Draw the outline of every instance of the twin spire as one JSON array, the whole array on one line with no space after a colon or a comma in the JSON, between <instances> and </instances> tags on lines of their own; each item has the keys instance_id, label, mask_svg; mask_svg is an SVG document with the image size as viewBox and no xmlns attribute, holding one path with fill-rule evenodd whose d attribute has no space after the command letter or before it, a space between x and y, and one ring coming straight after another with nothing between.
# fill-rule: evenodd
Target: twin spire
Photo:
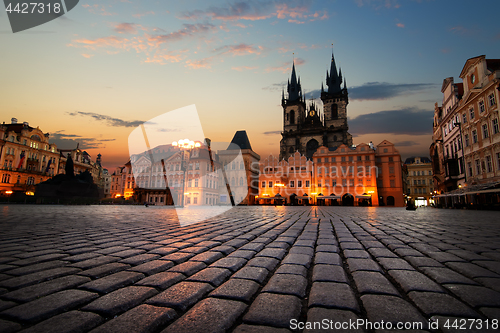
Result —
<instances>
[{"instance_id":1,"label":"twin spire","mask_svg":"<svg viewBox=\"0 0 500 333\"><path fill-rule=\"evenodd\" d=\"M332 51L332 56L330 70L326 72L326 84L328 88L327 91L330 94L335 94L339 93L346 88L346 82L344 78L343 80L341 69L337 70L337 69L333 53ZM287 88L288 96L287 100L290 102L298 101L302 101L303 95L300 82L300 77L297 79L294 62L293 60L291 79L288 80ZM325 90L322 81L321 88L321 93L325 92ZM285 95L283 90L282 93L282 100L285 101ZM345 84L341 89L342 82Z\"/></svg>"}]
</instances>

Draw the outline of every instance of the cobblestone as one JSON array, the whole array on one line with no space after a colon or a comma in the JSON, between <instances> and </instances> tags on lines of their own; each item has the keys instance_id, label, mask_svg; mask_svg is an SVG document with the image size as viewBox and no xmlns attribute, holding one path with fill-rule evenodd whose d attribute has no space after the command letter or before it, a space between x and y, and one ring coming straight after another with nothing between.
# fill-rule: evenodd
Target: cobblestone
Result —
<instances>
[{"instance_id":1,"label":"cobblestone","mask_svg":"<svg viewBox=\"0 0 500 333\"><path fill-rule=\"evenodd\" d=\"M358 319L389 322L428 321L432 318L463 318L500 319L500 232L497 215L486 211L443 210L424 208L410 214L399 208L305 207L242 207L231 210L228 214L183 227L177 224L174 209L158 207L144 215L140 206L108 206L76 207L12 205L2 216L0 242L0 332L90 332L96 333L149 332L249 332L268 333L291 332L290 320L319 322L324 319L340 322ZM319 331L304 329L309 333Z\"/></svg>"}]
</instances>

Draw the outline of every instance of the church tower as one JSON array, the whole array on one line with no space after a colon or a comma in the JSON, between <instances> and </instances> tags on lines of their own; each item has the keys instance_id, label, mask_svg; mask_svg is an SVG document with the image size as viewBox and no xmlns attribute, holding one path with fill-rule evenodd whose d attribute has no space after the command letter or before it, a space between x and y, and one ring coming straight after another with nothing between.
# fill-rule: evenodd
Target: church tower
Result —
<instances>
[{"instance_id":1,"label":"church tower","mask_svg":"<svg viewBox=\"0 0 500 333\"><path fill-rule=\"evenodd\" d=\"M280 142L280 160L287 159L297 151L311 159L318 147L324 146L332 150L343 144L352 146L352 135L348 133L347 114L348 95L345 81L340 70L338 71L332 54L330 69L326 77L327 91L322 84L321 90L321 99L323 103L323 114L312 100L307 110L299 78L297 78L294 63L292 67L291 77L288 82L286 97L284 91L282 92L283 126L282 138Z\"/></svg>"},{"instance_id":2,"label":"church tower","mask_svg":"<svg viewBox=\"0 0 500 333\"><path fill-rule=\"evenodd\" d=\"M341 144L352 145L352 135L348 134L347 114L348 94L346 86L346 81L342 77L342 73L340 69L337 73L337 69L333 53L332 55L330 71L326 73L326 84L328 88L326 92L322 85L321 98L323 105L324 123L328 133L328 141L326 146L331 147L335 147ZM343 82L343 89L341 87Z\"/></svg>"},{"instance_id":3,"label":"church tower","mask_svg":"<svg viewBox=\"0 0 500 333\"><path fill-rule=\"evenodd\" d=\"M283 91L281 104L283 108L283 131L282 135L283 137L280 143L280 159L286 158L294 153L298 150L300 150L300 141L297 136L305 120L306 106L302 93L300 78L297 78L295 67L293 62L291 77L288 81L287 88L287 98Z\"/></svg>"}]
</instances>

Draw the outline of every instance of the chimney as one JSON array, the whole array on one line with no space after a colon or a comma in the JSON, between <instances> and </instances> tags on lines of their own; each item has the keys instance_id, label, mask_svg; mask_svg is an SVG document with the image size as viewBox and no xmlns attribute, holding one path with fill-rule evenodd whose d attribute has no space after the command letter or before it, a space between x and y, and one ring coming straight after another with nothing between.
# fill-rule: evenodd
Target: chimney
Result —
<instances>
[{"instance_id":1,"label":"chimney","mask_svg":"<svg viewBox=\"0 0 500 333\"><path fill-rule=\"evenodd\" d=\"M11 121L12 124L17 124L18 121L17 118L12 118Z\"/></svg>"},{"instance_id":2,"label":"chimney","mask_svg":"<svg viewBox=\"0 0 500 333\"><path fill-rule=\"evenodd\" d=\"M29 123L27 122L23 122L23 125L26 127L30 126L29 125Z\"/></svg>"}]
</instances>

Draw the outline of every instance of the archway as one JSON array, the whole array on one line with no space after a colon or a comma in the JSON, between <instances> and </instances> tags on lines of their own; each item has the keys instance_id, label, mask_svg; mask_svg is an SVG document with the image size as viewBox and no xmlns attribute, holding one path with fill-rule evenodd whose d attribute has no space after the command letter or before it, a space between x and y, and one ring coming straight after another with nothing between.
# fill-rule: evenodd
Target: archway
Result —
<instances>
[{"instance_id":1,"label":"archway","mask_svg":"<svg viewBox=\"0 0 500 333\"><path fill-rule=\"evenodd\" d=\"M319 146L318 140L312 139L306 143L306 157L311 160L313 155L316 151Z\"/></svg>"},{"instance_id":2,"label":"archway","mask_svg":"<svg viewBox=\"0 0 500 333\"><path fill-rule=\"evenodd\" d=\"M395 200L393 196L388 196L387 199L387 205L390 206L394 206L395 204Z\"/></svg>"},{"instance_id":3,"label":"archway","mask_svg":"<svg viewBox=\"0 0 500 333\"><path fill-rule=\"evenodd\" d=\"M346 194L342 196L342 205L345 206L353 206L354 204L354 198L351 194L347 193Z\"/></svg>"}]
</instances>

